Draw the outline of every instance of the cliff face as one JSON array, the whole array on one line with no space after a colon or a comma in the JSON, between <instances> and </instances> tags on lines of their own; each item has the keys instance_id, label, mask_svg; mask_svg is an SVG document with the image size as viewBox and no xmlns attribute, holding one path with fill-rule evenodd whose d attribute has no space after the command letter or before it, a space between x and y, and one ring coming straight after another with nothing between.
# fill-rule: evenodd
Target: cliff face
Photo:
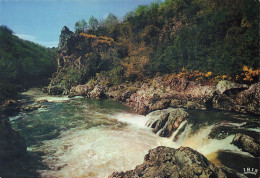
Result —
<instances>
[{"instance_id":1,"label":"cliff face","mask_svg":"<svg viewBox=\"0 0 260 178\"><path fill-rule=\"evenodd\" d=\"M57 60L58 67L57 68L57 72L53 75L50 83L46 90L50 94L68 94L70 88L74 85L85 83L89 79L99 72L99 65L106 60L108 61L109 56L114 52L113 47L114 49L115 44L113 39L105 37L92 35L88 35L83 33L78 34L71 31L65 26L61 32L59 44L58 49L59 54Z\"/></svg>"}]
</instances>

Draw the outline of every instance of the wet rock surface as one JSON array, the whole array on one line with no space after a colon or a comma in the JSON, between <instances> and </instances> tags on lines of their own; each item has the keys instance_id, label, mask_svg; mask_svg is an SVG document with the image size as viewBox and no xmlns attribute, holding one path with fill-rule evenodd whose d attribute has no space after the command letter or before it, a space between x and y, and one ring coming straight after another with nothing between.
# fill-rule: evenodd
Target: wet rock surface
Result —
<instances>
[{"instance_id":1,"label":"wet rock surface","mask_svg":"<svg viewBox=\"0 0 260 178\"><path fill-rule=\"evenodd\" d=\"M236 134L232 142L232 144L236 145L237 147L242 149L242 150L247 152L251 154L256 157L259 157L260 155L260 144L255 141L257 140L255 140L251 137L247 135L242 134L238 133L240 134Z\"/></svg>"},{"instance_id":2,"label":"wet rock surface","mask_svg":"<svg viewBox=\"0 0 260 178\"><path fill-rule=\"evenodd\" d=\"M181 147L177 149L161 146L154 149L150 150L148 154L145 156L143 164L139 165L133 170L128 171L124 172L115 172L108 177L113 178L120 178L135 177L133 178L142 177L157 177L159 178L170 177L174 178L189 177L193 178L194 177L239 177L234 171L225 169L223 170L218 168L204 157L203 155L192 149L188 147Z\"/></svg>"},{"instance_id":3,"label":"wet rock surface","mask_svg":"<svg viewBox=\"0 0 260 178\"><path fill-rule=\"evenodd\" d=\"M181 123L182 122L189 117L188 113L186 112L182 109L174 109L174 110L161 114L161 116L156 120L152 123L151 124L152 129L153 127L153 132L156 133L160 130L161 130L159 135L162 137L170 137L174 131L176 131L179 127ZM159 112L161 111L157 111L155 112Z\"/></svg>"},{"instance_id":4,"label":"wet rock surface","mask_svg":"<svg viewBox=\"0 0 260 178\"><path fill-rule=\"evenodd\" d=\"M20 111L30 112L38 109L42 107L40 104L34 104L30 105L27 105L21 106Z\"/></svg>"}]
</instances>

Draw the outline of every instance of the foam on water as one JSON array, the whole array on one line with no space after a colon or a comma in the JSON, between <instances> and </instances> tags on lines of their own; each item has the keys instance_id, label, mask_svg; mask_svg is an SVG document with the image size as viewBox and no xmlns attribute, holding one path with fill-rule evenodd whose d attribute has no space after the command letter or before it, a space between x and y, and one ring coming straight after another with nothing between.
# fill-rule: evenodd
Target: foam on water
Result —
<instances>
[{"instance_id":1,"label":"foam on water","mask_svg":"<svg viewBox=\"0 0 260 178\"><path fill-rule=\"evenodd\" d=\"M105 177L114 172L115 171L124 171L134 169L136 165L141 164L145 155L151 149L157 146L155 143L158 138L148 130L144 129L125 128L124 130L112 130L105 128L98 127L85 130L70 130L61 134L60 138L54 140L46 141L43 148L47 153L49 150L49 155L44 158L44 162L48 164L52 169L51 171L45 171L41 172L41 176L46 177L99 177Z\"/></svg>"},{"instance_id":2,"label":"foam on water","mask_svg":"<svg viewBox=\"0 0 260 178\"><path fill-rule=\"evenodd\" d=\"M24 117L20 114L15 116L9 117L10 122L11 121L15 121L15 120L23 118Z\"/></svg>"},{"instance_id":3,"label":"foam on water","mask_svg":"<svg viewBox=\"0 0 260 178\"><path fill-rule=\"evenodd\" d=\"M246 155L250 155L246 153L242 153L240 149L235 146L231 144L232 140L234 137L234 135L231 135L224 139L220 140L213 139L209 139L208 137L214 125L210 125L212 126L207 126L203 128L202 128L195 133L191 135L188 133L186 133L190 131L189 127L186 127L185 131L180 135L181 139L179 138L177 142L173 142L172 139L162 139L159 144L162 145L171 147L175 148L179 148L180 146L189 147L205 155L206 156L220 150L229 150L233 152L238 152Z\"/></svg>"},{"instance_id":4,"label":"foam on water","mask_svg":"<svg viewBox=\"0 0 260 178\"><path fill-rule=\"evenodd\" d=\"M46 100L49 102L57 102L66 101L70 99L71 98L67 98L69 97L62 95L64 96L54 96L48 95L44 93L38 88L33 88L25 92L23 92L20 94L24 97L28 97L35 100L35 101Z\"/></svg>"},{"instance_id":5,"label":"foam on water","mask_svg":"<svg viewBox=\"0 0 260 178\"><path fill-rule=\"evenodd\" d=\"M37 101L45 99L51 102L61 102L59 103L49 103L47 108L40 109L27 118L26 129L35 128L39 125L35 120L37 119L42 125L40 128L49 126L48 123L59 131L57 135L53 134L52 140L44 140L42 145L36 144L27 149L30 151L40 151L46 153L43 157L43 162L49 166L50 170L38 170L42 177L105 177L116 171L124 171L134 169L136 165L142 164L145 155L149 150L158 146L168 146L174 148L178 148L182 146L190 147L205 155L212 160L216 159L218 150L229 150L233 152L242 152L237 147L231 144L234 135L231 135L226 138L221 140L209 139L209 134L216 125L212 124L207 126L201 127L195 132L192 124L184 120L170 138L163 138L153 133L151 128L147 127L166 112L174 110L173 108L161 111L154 111L146 116L130 113L123 109L110 103L105 103L101 101L89 101L82 99L73 98L72 100L66 96L58 97L48 96L44 94L39 94L39 90L31 90L24 94ZM45 138L44 136L49 134L49 129L46 133L43 128L41 135L40 133L38 138ZM235 127L242 127L246 123L232 124ZM18 121L21 116L10 118L13 122ZM223 122L222 124L230 124L230 122ZM62 102L62 101L70 100L69 102ZM50 114L45 111L49 110Z\"/></svg>"},{"instance_id":6,"label":"foam on water","mask_svg":"<svg viewBox=\"0 0 260 178\"><path fill-rule=\"evenodd\" d=\"M132 125L137 126L135 127L147 128L146 124L149 119L150 118L141 115L130 113L126 113L127 112L123 113L119 113L113 116L118 120L118 121L126 123Z\"/></svg>"}]
</instances>

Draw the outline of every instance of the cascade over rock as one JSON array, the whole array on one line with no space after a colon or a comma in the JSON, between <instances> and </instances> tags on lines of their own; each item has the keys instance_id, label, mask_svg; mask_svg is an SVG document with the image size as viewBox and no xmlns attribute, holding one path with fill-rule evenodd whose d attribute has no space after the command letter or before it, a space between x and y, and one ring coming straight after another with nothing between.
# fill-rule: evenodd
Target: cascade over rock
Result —
<instances>
[{"instance_id":1,"label":"cascade over rock","mask_svg":"<svg viewBox=\"0 0 260 178\"><path fill-rule=\"evenodd\" d=\"M135 170L131 170L124 172L115 172L108 178L126 178L130 177L134 178L143 177L147 178L150 177L156 177L161 178L165 177L174 178L179 178L183 177L190 178L196 177L200 178L205 177L216 177L214 178L221 177L223 178L228 177L238 177L238 175L232 171L223 170L217 167L209 161L203 155L196 151L188 147L181 147L177 149L161 146L157 147L157 148L150 150L148 154L145 156L144 161L141 165L136 166Z\"/></svg>"},{"instance_id":2,"label":"cascade over rock","mask_svg":"<svg viewBox=\"0 0 260 178\"><path fill-rule=\"evenodd\" d=\"M179 128L180 124L189 117L188 113L186 112L182 109L167 109L163 110L155 111L146 116L153 118L151 119L152 121L147 125L150 126L152 129L153 127L153 132L156 133L159 131L160 131L159 135L162 137L170 137L173 133L175 131Z\"/></svg>"}]
</instances>

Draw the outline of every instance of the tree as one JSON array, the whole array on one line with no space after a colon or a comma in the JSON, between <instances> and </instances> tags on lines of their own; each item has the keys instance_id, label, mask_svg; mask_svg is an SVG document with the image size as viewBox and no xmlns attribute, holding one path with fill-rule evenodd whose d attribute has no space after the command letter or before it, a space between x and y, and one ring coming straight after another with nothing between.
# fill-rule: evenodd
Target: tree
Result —
<instances>
[{"instance_id":1,"label":"tree","mask_svg":"<svg viewBox=\"0 0 260 178\"><path fill-rule=\"evenodd\" d=\"M81 20L76 22L75 25L75 29L76 33L79 33L84 32L88 29L88 25L86 21L83 19Z\"/></svg>"},{"instance_id":2,"label":"tree","mask_svg":"<svg viewBox=\"0 0 260 178\"><path fill-rule=\"evenodd\" d=\"M119 20L118 19L114 14L110 13L109 14L106 18L104 22L103 21L102 25L107 28L111 28L119 23Z\"/></svg>"},{"instance_id":3,"label":"tree","mask_svg":"<svg viewBox=\"0 0 260 178\"><path fill-rule=\"evenodd\" d=\"M89 29L93 31L96 31L98 27L98 20L92 15L89 20Z\"/></svg>"}]
</instances>

